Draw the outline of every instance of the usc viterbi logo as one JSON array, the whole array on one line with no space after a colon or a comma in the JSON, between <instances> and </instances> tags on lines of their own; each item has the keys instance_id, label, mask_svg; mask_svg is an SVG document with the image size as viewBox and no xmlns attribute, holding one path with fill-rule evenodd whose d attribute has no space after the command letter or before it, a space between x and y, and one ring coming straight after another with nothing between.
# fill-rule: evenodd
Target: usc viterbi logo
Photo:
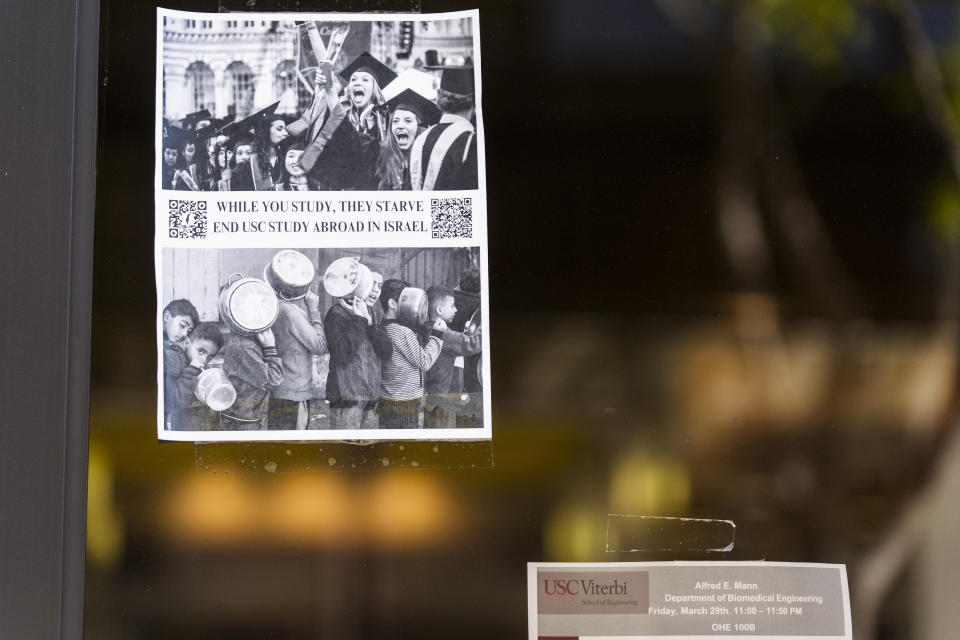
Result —
<instances>
[{"instance_id":1,"label":"usc viterbi logo","mask_svg":"<svg viewBox=\"0 0 960 640\"><path fill-rule=\"evenodd\" d=\"M592 579L585 580L569 579L545 579L543 582L545 595L588 595L592 596L607 595L628 595L627 583L615 579L612 583L605 584L599 583Z\"/></svg>"}]
</instances>

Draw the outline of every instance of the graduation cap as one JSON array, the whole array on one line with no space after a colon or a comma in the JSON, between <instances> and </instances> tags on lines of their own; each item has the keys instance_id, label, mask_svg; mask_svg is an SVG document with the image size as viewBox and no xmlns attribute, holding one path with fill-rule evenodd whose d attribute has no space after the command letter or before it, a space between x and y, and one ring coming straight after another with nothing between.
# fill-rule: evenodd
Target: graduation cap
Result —
<instances>
[{"instance_id":1,"label":"graduation cap","mask_svg":"<svg viewBox=\"0 0 960 640\"><path fill-rule=\"evenodd\" d=\"M164 149L178 149L183 141L186 133L180 128L169 124L164 124L162 134L163 141L162 143Z\"/></svg>"},{"instance_id":2,"label":"graduation cap","mask_svg":"<svg viewBox=\"0 0 960 640\"><path fill-rule=\"evenodd\" d=\"M348 83L353 73L359 71L363 71L368 73L374 77L381 88L388 84L398 76L388 67L382 63L368 52L364 52L356 58L338 74Z\"/></svg>"},{"instance_id":3,"label":"graduation cap","mask_svg":"<svg viewBox=\"0 0 960 640\"><path fill-rule=\"evenodd\" d=\"M197 124L202 121L207 121L212 123L212 114L205 108L186 115L182 120L182 125L185 130L197 130Z\"/></svg>"},{"instance_id":4,"label":"graduation cap","mask_svg":"<svg viewBox=\"0 0 960 640\"><path fill-rule=\"evenodd\" d=\"M238 146L249 145L253 146L255 139L253 135L244 131L237 131L228 139L227 148L235 152Z\"/></svg>"},{"instance_id":5,"label":"graduation cap","mask_svg":"<svg viewBox=\"0 0 960 640\"><path fill-rule=\"evenodd\" d=\"M424 72L416 69L408 69L403 71L392 81L387 85L381 88L383 96L388 101L400 94L405 89L411 89L429 100L435 100L436 96L436 88L438 77L433 74Z\"/></svg>"},{"instance_id":6,"label":"graduation cap","mask_svg":"<svg viewBox=\"0 0 960 640\"><path fill-rule=\"evenodd\" d=\"M210 125L195 131L191 133L196 141L201 141L217 135L219 121L212 120Z\"/></svg>"},{"instance_id":7,"label":"graduation cap","mask_svg":"<svg viewBox=\"0 0 960 640\"><path fill-rule=\"evenodd\" d=\"M452 93L460 95L474 94L474 68L471 66L447 66L445 67L439 67L441 74L440 89Z\"/></svg>"},{"instance_id":8,"label":"graduation cap","mask_svg":"<svg viewBox=\"0 0 960 640\"><path fill-rule=\"evenodd\" d=\"M221 126L216 132L218 136L223 135L221 136L229 137L233 135L237 130L238 125L240 121L228 121Z\"/></svg>"},{"instance_id":9,"label":"graduation cap","mask_svg":"<svg viewBox=\"0 0 960 640\"><path fill-rule=\"evenodd\" d=\"M417 115L420 125L426 127L435 124L439 121L441 114L440 110L435 103L429 100L410 88L404 90L396 96L388 101L387 105L391 113L399 109L412 112Z\"/></svg>"},{"instance_id":10,"label":"graduation cap","mask_svg":"<svg viewBox=\"0 0 960 640\"><path fill-rule=\"evenodd\" d=\"M228 123L220 129L216 131L217 135L224 135L230 137L236 134L243 134L248 133L250 129L254 128L260 121L272 119L275 111L279 104L279 100L271 105L239 121Z\"/></svg>"},{"instance_id":11,"label":"graduation cap","mask_svg":"<svg viewBox=\"0 0 960 640\"><path fill-rule=\"evenodd\" d=\"M244 132L251 129L254 129L264 123L268 123L274 119L274 113L281 102L277 101L269 106L251 115L237 123L238 130Z\"/></svg>"},{"instance_id":12,"label":"graduation cap","mask_svg":"<svg viewBox=\"0 0 960 640\"><path fill-rule=\"evenodd\" d=\"M213 125L216 127L215 135L218 136L228 137L233 134L237 123L233 120L234 116L226 116Z\"/></svg>"}]
</instances>

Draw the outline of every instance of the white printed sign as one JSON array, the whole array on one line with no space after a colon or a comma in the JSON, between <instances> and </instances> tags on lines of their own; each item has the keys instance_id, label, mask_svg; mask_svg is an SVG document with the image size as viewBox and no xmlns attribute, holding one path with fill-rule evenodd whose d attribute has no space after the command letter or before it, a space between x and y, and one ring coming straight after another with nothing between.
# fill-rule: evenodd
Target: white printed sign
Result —
<instances>
[{"instance_id":1,"label":"white printed sign","mask_svg":"<svg viewBox=\"0 0 960 640\"><path fill-rule=\"evenodd\" d=\"M765 562L664 562L622 563L528 563L528 619L530 640L567 640L663 638L707 639L712 638L763 638L783 640L852 640L852 631L846 573L844 565Z\"/></svg>"},{"instance_id":2,"label":"white printed sign","mask_svg":"<svg viewBox=\"0 0 960 640\"><path fill-rule=\"evenodd\" d=\"M436 14L215 14L157 10L155 221L156 242L158 383L157 427L159 439L218 441L358 439L490 439L491 431L485 169L477 11Z\"/></svg>"}]
</instances>

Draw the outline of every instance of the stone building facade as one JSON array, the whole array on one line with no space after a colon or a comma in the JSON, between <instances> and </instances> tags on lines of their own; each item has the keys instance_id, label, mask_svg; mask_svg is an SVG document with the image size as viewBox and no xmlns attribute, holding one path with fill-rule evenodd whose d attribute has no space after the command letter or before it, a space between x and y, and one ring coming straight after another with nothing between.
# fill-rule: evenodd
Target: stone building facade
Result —
<instances>
[{"instance_id":1,"label":"stone building facade","mask_svg":"<svg viewBox=\"0 0 960 640\"><path fill-rule=\"evenodd\" d=\"M292 21L251 20L237 15L222 19L165 18L163 25L163 80L162 113L168 119L177 120L189 113L206 108L216 117L244 117L279 100L278 113L297 113L311 98L298 78L301 40L297 24ZM365 49L397 71L426 64L429 51L437 51L438 61L456 64L473 61L473 47L470 18L413 22L413 41L409 56L398 58L400 21L381 21L353 24L337 64L338 69Z\"/></svg>"},{"instance_id":2,"label":"stone building facade","mask_svg":"<svg viewBox=\"0 0 960 640\"><path fill-rule=\"evenodd\" d=\"M243 19L241 14L235 18L211 20L165 18L163 26L163 115L170 119L178 119L191 112L206 108L218 118L234 114L241 118L280 99L279 112L293 113L297 108L297 27L292 22Z\"/></svg>"}]
</instances>

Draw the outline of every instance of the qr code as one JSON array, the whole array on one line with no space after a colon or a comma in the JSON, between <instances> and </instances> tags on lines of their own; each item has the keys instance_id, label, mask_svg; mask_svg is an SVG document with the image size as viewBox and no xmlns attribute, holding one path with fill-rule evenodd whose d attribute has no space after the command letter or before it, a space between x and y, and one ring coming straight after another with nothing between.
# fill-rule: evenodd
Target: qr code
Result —
<instances>
[{"instance_id":1,"label":"qr code","mask_svg":"<svg viewBox=\"0 0 960 640\"><path fill-rule=\"evenodd\" d=\"M203 201L177 200L169 200L169 238L205 238L207 229L207 203Z\"/></svg>"},{"instance_id":2,"label":"qr code","mask_svg":"<svg viewBox=\"0 0 960 640\"><path fill-rule=\"evenodd\" d=\"M442 199L431 199L431 229L433 238L472 238L472 198L444 198Z\"/></svg>"}]
</instances>

